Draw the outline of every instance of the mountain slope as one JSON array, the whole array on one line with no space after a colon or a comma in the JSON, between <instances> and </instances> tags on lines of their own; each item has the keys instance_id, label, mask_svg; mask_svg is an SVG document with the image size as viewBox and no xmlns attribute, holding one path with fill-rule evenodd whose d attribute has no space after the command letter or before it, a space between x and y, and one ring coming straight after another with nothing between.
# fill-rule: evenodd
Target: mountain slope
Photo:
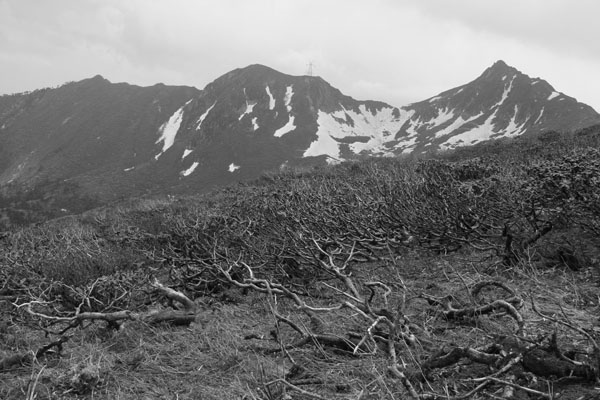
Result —
<instances>
[{"instance_id":1,"label":"mountain slope","mask_svg":"<svg viewBox=\"0 0 600 400\"><path fill-rule=\"evenodd\" d=\"M444 92L427 100L409 105L403 109L413 115L397 136L404 151L418 151L426 149L445 149L477 143L485 140L534 134L549 130L562 131L573 131L593 124L600 120L600 115L590 107L562 93L557 92L549 83L541 79L532 78L507 65L502 61L498 61L475 80L465 85Z\"/></svg>"},{"instance_id":2,"label":"mountain slope","mask_svg":"<svg viewBox=\"0 0 600 400\"><path fill-rule=\"evenodd\" d=\"M30 93L0 97L0 201L0 208L17 207L11 199L40 192L44 201L73 192L71 204L81 195L82 203L103 203L120 198L145 194L202 192L216 186L256 178L266 171L296 165L313 165L366 156L385 156L452 148L497 138L530 135L549 130L564 131L577 129L600 122L600 116L592 108L556 91L546 81L531 78L499 60L472 82L444 92L427 100L399 108L377 101L359 101L345 95L319 77L286 75L260 64L234 70L218 78L203 89L159 85L140 87L122 83L114 84L99 76L53 89L44 89ZM52 207L72 211L78 208L56 201Z\"/></svg>"},{"instance_id":3,"label":"mountain slope","mask_svg":"<svg viewBox=\"0 0 600 400\"><path fill-rule=\"evenodd\" d=\"M58 88L0 97L0 222L36 220L35 213L43 213L43 219L83 210L92 206L131 196L166 193L198 193L219 185L256 178L266 171L294 164L317 164L325 162L317 146L318 114L343 104L348 110L392 108L384 103L355 101L319 78L289 76L263 66L254 65L223 75L201 91L191 87L170 87L161 84L144 88L126 84L114 84L99 76L79 82L70 83Z\"/></svg>"},{"instance_id":4,"label":"mountain slope","mask_svg":"<svg viewBox=\"0 0 600 400\"><path fill-rule=\"evenodd\" d=\"M145 88L124 84L112 84L99 76L79 82L68 84L56 89L48 89L22 95L6 96L0 107L0 146L4 167L0 172L0 183L16 182L23 185L34 185L39 181L77 178L92 186L95 179L130 166L136 160L149 161L154 151L153 135L167 117L184 103L200 92L196 89L184 87L169 87L161 84Z\"/></svg>"},{"instance_id":5,"label":"mountain slope","mask_svg":"<svg viewBox=\"0 0 600 400\"><path fill-rule=\"evenodd\" d=\"M396 155L403 153L450 149L459 146L471 145L486 140L535 134L545 131L573 131L600 122L600 116L595 110L571 97L557 91L547 82L538 78L531 78L503 62L498 61L472 82L444 92L429 99L400 108L395 108L383 103L371 104L355 102L351 108L344 101L330 102L328 109L319 109L316 121L318 139L303 155L328 155L334 158L352 158L358 155Z\"/></svg>"},{"instance_id":6,"label":"mountain slope","mask_svg":"<svg viewBox=\"0 0 600 400\"><path fill-rule=\"evenodd\" d=\"M323 156L338 159L354 144L366 140L373 128L359 119L355 122L363 124L341 132L331 132L335 139L322 133L327 127L323 119L335 114L338 107L347 111L343 121L355 124L348 116L363 113L373 117L382 113L386 116L380 119L386 120L399 110L384 103L371 101L360 102L344 95L321 78L305 76L297 77L286 75L261 65L254 65L246 68L233 71L218 79L206 87L199 98L190 105L189 115L194 115L180 129L178 134L186 145L185 150L180 149L181 156L185 155L186 163L199 163L193 175L208 174L213 170L229 171L230 167L243 177L255 176L262 171L290 163L303 163L302 159Z\"/></svg>"}]
</instances>

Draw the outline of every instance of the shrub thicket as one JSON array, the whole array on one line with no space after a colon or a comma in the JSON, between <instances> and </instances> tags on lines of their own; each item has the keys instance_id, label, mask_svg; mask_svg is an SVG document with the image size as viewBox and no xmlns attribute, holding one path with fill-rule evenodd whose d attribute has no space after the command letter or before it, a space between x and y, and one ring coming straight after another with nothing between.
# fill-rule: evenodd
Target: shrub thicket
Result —
<instances>
[{"instance_id":1,"label":"shrub thicket","mask_svg":"<svg viewBox=\"0 0 600 400\"><path fill-rule=\"evenodd\" d=\"M132 202L17 230L0 239L0 298L10 300L10 317L52 335L68 332L98 318L115 327L134 316L158 315L144 311L161 300L152 293L158 286L173 302L173 289L183 296L209 304L244 301L244 296L262 292L262 308L275 324L269 335L278 345L262 352L283 354L292 366L286 375L262 384L263 389L247 389L261 398L280 398L303 382L318 387L329 381L310 375L311 382L291 379L314 360L305 360L300 349L313 343L324 358L340 352L345 357L359 356L387 366L367 378L381 383L379 395L383 395L388 373L403 386L389 397L447 398L448 381L432 372L466 361L488 365L493 375L469 375L492 387L498 374L505 374L517 365L540 377L539 369L561 364L554 376L598 379L598 346L590 333L555 316L546 315L533 306L527 310L580 336L576 345L588 340L593 349L578 349L585 355L574 360L560 353L561 338L544 324L527 329L523 300L510 284L522 287L527 283L509 280L513 273L526 274L534 283L549 266L590 274L600 258L600 152L595 147L547 147L537 144L534 153L527 146L507 153L479 154L460 160L449 154L436 160L413 161L390 159L369 160L309 171L289 170L246 184L226 188L206 196ZM476 275L467 283L468 270L449 270L445 263L454 255L484 260L488 270L501 275ZM434 275L428 281L404 260L417 260L424 253L436 265L420 266L428 273L443 274L455 287L439 282ZM540 391L540 385L522 377L506 376L514 387ZM490 342L482 347L476 330L462 330L465 320L474 321ZM437 317L456 325L441 328L446 336L438 339L431 325ZM475 380L454 389L458 395L478 388ZM505 338L515 341L518 352L504 353ZM226 369L242 365L238 355L233 355ZM177 315L195 309L188 304L184 310L174 308ZM450 338L463 344L444 347ZM585 303L583 294L573 304ZM531 358L538 349L544 357ZM254 332L247 339L263 338ZM482 328L481 317L490 325ZM167 321L190 322L187 318Z\"/></svg>"}]
</instances>

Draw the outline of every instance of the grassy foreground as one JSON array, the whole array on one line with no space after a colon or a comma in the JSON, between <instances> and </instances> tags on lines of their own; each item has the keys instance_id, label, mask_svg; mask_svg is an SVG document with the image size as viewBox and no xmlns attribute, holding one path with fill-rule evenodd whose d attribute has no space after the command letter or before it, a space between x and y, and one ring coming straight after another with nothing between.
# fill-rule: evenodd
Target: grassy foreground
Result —
<instances>
[{"instance_id":1,"label":"grassy foreground","mask_svg":"<svg viewBox=\"0 0 600 400\"><path fill-rule=\"evenodd\" d=\"M599 377L600 153L596 147L569 143L534 146L487 156L481 154L435 161L373 160L310 171L290 170L201 197L138 200L8 232L0 241L0 399L106 398L111 399L453 399L464 398L541 399L592 399L598 396Z\"/></svg>"}]
</instances>

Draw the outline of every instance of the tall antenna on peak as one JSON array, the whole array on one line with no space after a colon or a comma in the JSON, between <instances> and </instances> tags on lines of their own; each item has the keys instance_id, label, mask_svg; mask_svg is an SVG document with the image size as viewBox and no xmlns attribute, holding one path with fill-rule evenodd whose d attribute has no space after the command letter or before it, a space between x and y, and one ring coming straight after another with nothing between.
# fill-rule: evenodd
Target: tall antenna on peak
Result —
<instances>
[{"instance_id":1,"label":"tall antenna on peak","mask_svg":"<svg viewBox=\"0 0 600 400\"><path fill-rule=\"evenodd\" d=\"M312 61L307 64L307 75L312 77L313 75L313 70L314 64Z\"/></svg>"}]
</instances>

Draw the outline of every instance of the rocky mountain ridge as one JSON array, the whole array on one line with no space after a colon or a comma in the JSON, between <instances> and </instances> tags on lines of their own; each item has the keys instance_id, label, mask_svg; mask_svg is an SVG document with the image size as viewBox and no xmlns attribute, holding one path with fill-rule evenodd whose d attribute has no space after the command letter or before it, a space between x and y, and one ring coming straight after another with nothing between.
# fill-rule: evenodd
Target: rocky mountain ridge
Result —
<instances>
[{"instance_id":1,"label":"rocky mountain ridge","mask_svg":"<svg viewBox=\"0 0 600 400\"><path fill-rule=\"evenodd\" d=\"M556 90L542 79L533 79L499 60L474 81L422 101L398 108L379 101L359 101L345 95L320 77L287 75L260 64L234 70L220 77L201 90L191 87L176 87L159 84L149 87L140 87L123 83L114 84L99 76L56 88L0 97L0 192L5 199L50 184L55 188L69 184L69 191L80 192L102 203L125 197L157 193L198 193L213 187L256 178L266 171L297 165L310 165L354 159L366 156L388 156L454 148L492 139L530 135L549 130L563 131L579 129L600 122L600 115L590 107ZM72 207L63 204L60 208L72 212ZM4 209L15 206L5 202Z\"/></svg>"},{"instance_id":2,"label":"rocky mountain ridge","mask_svg":"<svg viewBox=\"0 0 600 400\"><path fill-rule=\"evenodd\" d=\"M420 150L428 147L447 149L478 143L486 140L535 134L545 131L572 131L597 123L599 114L590 107L562 93L558 92L547 82L538 78L532 78L499 60L475 80L465 85L444 92L427 100L404 107L405 112L412 114L408 123L403 127L400 141L408 151Z\"/></svg>"}]
</instances>

